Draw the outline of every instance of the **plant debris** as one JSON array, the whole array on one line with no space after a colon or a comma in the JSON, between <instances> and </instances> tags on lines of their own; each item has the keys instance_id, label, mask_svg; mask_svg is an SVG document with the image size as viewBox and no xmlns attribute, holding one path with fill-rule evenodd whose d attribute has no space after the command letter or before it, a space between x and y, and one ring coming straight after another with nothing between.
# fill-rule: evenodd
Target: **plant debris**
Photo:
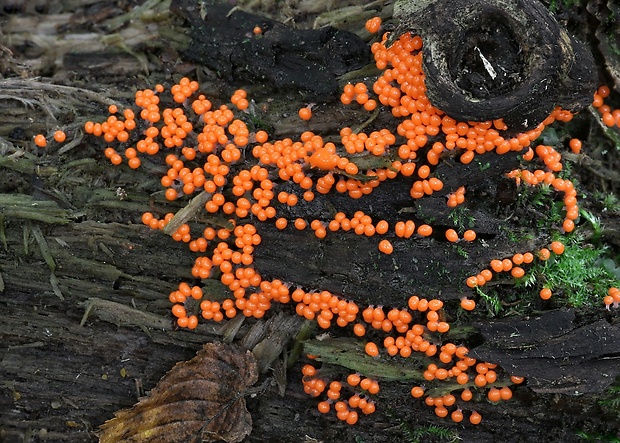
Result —
<instances>
[{"instance_id":1,"label":"plant debris","mask_svg":"<svg viewBox=\"0 0 620 443\"><path fill-rule=\"evenodd\" d=\"M101 426L99 443L133 442L172 443L225 441L229 443L239 442L252 431L252 418L247 410L244 395L245 390L258 380L258 370L255 359L251 352L243 352L239 348L221 343L206 343L193 359L178 364L160 380L156 387L144 398L132 408L118 412L115 418L108 421Z\"/></svg>"}]
</instances>

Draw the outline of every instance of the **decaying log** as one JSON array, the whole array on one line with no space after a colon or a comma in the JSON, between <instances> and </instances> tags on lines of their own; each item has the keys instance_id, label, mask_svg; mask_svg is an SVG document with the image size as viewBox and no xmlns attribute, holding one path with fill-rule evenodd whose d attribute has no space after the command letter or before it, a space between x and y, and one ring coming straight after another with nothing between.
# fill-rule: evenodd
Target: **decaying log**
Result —
<instances>
[{"instance_id":1,"label":"decaying log","mask_svg":"<svg viewBox=\"0 0 620 443\"><path fill-rule=\"evenodd\" d=\"M281 231L268 225L260 229L264 242L256 248L256 264L266 275L276 277L283 263L287 263L287 278L294 284L304 287L316 287L332 291L366 304L394 305L403 304L412 293L427 297L441 296L444 300L459 299L466 290L464 279L476 272L477 263L488 263L493 257L508 254L515 248L525 250L541 239L523 241L519 244L508 240L509 231L516 228L515 219L500 219L494 214L500 206L502 178L506 172L517 165L517 157L490 155L480 157L480 161L465 165L453 159L444 160L434 172L444 183L444 190L414 202L409 195L411 184L408 180L396 180L382 184L370 195L358 201L334 193L318 197L310 203L302 202L283 211L283 215L292 221L309 213L316 219L329 221L336 209L348 213L360 210L373 215L374 220L387 220L391 225L405 217L414 220L417 225L431 221L435 230L431 237L407 239L389 236L395 250L387 260L377 247L379 240L362 236L351 243L348 233L335 233L324 240L318 240L312 232ZM456 224L445 202L447 194L457 189L465 176L468 181L468 198L473 203L463 210L461 224L468 229L474 229L487 246L483 248L467 243L451 244L445 239L445 230ZM516 189L510 188L509 194L514 198Z\"/></svg>"},{"instance_id":2,"label":"decaying log","mask_svg":"<svg viewBox=\"0 0 620 443\"><path fill-rule=\"evenodd\" d=\"M283 263L287 263L287 282L304 287L326 289L364 303L394 305L401 303L413 292L426 296L440 295L446 299L458 299L464 291L464 278L477 272L478 263L487 263L494 257L504 255L515 249L530 249L535 245L530 241L519 244L508 242L508 234L517 228L518 218L497 219L496 214L505 198L514 202L517 190L504 178L505 174L518 166L518 156L513 153L502 156L492 154L481 156L472 164L464 165L456 157L440 163L433 173L445 183L441 191L418 201L412 201L408 193L413 180L399 179L383 184L371 195L358 201L336 194L320 195L310 203L302 201L296 206L282 209L282 215L292 223L297 218L312 214L313 218L328 222L338 210L353 214L357 209L373 215L374 221L384 219L392 225L405 217L413 220L417 225L431 222L436 228L432 238L400 239L390 236L396 251L386 260L381 260L376 239L362 237L354 242L347 242L348 234L337 233L322 241L312 234L289 229L282 232L269 224L260 228L265 241L256 248L256 265L266 277L279 278ZM357 37L349 35L340 37L341 41L327 39L329 29L317 30L313 41L308 36L310 31L292 31L288 28L224 6L208 6L201 12L192 1L179 0L172 3L172 10L190 23L191 41L184 53L191 59L205 64L212 69L226 59L228 71L220 71L217 75L229 76L234 83L242 76L244 81L263 82L284 94L294 88L304 95L310 91L319 96L328 92L315 90L316 77L313 73L322 66L313 59L335 44L334 53L328 58L318 83L335 86L337 71L362 61L351 56L357 53ZM451 245L445 238L444 231L456 223L465 229L474 229L489 247L483 248L465 244ZM450 211L445 204L446 196L462 185L464 179L468 184L468 201L461 221L449 220ZM305 56L301 64L295 62L311 42L322 50ZM284 74L292 69L308 84L302 84ZM256 25L264 27L261 37L246 35ZM292 191L287 184L282 184L282 191ZM264 77L263 72L270 72L273 78ZM547 240L535 238L534 243Z\"/></svg>"},{"instance_id":3,"label":"decaying log","mask_svg":"<svg viewBox=\"0 0 620 443\"><path fill-rule=\"evenodd\" d=\"M165 203L158 182L163 166L147 161L139 172L107 165L99 140L85 139L73 145L41 151L26 142L34 133L69 124L71 137L82 137L80 129L85 119L102 118L109 103L129 103L136 87L174 80L196 69L179 55L189 48L181 30L206 43L202 48L216 49L217 61L210 68L231 75L227 79L201 69L208 83L229 91L250 80L265 82L264 100L257 103L256 116L273 128L274 136L293 136L306 129L334 136L343 119L358 125L368 114L321 103L313 121L302 127L277 106L283 101L290 112L320 97L333 103L337 75L370 60L354 37L331 30L297 32L262 17L236 11L228 18L222 5L203 20L198 9L174 12L191 22L195 30L184 29L177 18L164 14L158 27L138 19L127 21L116 6L102 7L89 1L80 15L49 18L55 26L36 28L57 31L70 30L93 44L88 57L65 41L49 54L59 70L37 67L81 88L51 87L48 81L7 79L0 82L0 154L0 335L0 441L97 442L95 430L121 408L130 407L178 362L189 360L206 341L231 340L263 357L261 381L267 388L246 399L254 427L246 442L358 442L395 442L428 425L441 426L469 442L520 442L525 438L567 443L582 441L575 433L582 430L611 434L618 431L617 416L597 404L602 391L618 372L614 347L620 326L616 312L589 317L579 312L552 310L528 319L476 320L472 353L529 377L532 381L514 389L514 399L496 406L480 398L475 408L485 416L480 426L458 425L437 418L431 409L409 395L413 377L393 378L382 384L378 412L352 427L317 411L316 402L302 391L300 368L307 361L294 339L301 326L300 340L319 334L310 323L302 324L290 307L274 308L277 312L266 320L240 322L236 319L221 326L202 322L195 332L175 329L167 295L181 281L191 281L189 270L195 257L185 247L139 224L141 211L179 210L183 202ZM439 232L429 238L393 239L396 251L388 260L377 252L376 240L366 237L352 244L348 235L334 234L321 243L311 234L258 225L264 242L256 248L256 266L264 275L308 288L327 289L360 302L400 307L412 292L454 303L463 290L463 278L498 256L521 250L532 250L549 240L535 236L530 217L516 205L519 189L501 176L519 163L516 155L487 156L465 166L455 158L443 160L434 172L446 183L443 191L412 204L407 179L384 184L370 197L355 204L333 195L287 209L288 220L311 214L327 220L337 207L349 212L360 209L391 222L402 216L432 222ZM486 246L451 245L439 233L455 223L446 211L445 196L461 184L464 176L468 184L468 207L458 222L477 231ZM345 349L367 359L358 340L344 337L307 342L326 356L342 358ZM306 50L323 57L334 42L347 43L337 51L342 60L329 51L329 71L317 69L320 62L303 60L302 81L311 72L318 75L305 84L291 77ZM118 35L128 46L117 50L95 44L98 30L115 16ZM252 41L239 58L233 49L244 44L237 31L265 25L263 41ZM17 28L23 17L12 16L13 32L21 38L16 54L33 43ZM170 47L162 43L163 28L177 35ZM274 344L293 347L286 362ZM278 52L280 42L288 37L291 50ZM198 44L191 60L206 59ZM402 369L400 361L385 360L392 370ZM287 83L280 70L287 66L291 73ZM251 57L255 51L269 55L265 60ZM88 21L98 12L104 23ZM206 220L201 216L191 222L200 227ZM341 366L332 366L333 374L345 373ZM380 116L369 127L386 123ZM85 86L100 91L88 96ZM513 243L511 233L525 239ZM342 343L339 349L329 348L330 343ZM370 358L369 365L385 368ZM305 90L299 96L292 85Z\"/></svg>"}]
</instances>

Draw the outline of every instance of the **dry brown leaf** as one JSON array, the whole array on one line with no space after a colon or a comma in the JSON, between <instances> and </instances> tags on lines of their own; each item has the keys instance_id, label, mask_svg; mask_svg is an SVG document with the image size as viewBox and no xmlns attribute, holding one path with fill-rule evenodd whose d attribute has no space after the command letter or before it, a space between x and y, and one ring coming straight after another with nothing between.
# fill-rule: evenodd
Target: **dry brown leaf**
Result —
<instances>
[{"instance_id":1,"label":"dry brown leaf","mask_svg":"<svg viewBox=\"0 0 620 443\"><path fill-rule=\"evenodd\" d=\"M103 424L100 429L100 443L134 442L146 443L203 442L224 441L231 443L239 442L251 432L252 426L251 416L247 410L243 394L245 390L256 382L258 375L256 360L251 352L243 352L238 348L222 343L206 343L193 359L178 364L162 378L148 396L142 399L132 408L115 413L116 417Z\"/></svg>"}]
</instances>

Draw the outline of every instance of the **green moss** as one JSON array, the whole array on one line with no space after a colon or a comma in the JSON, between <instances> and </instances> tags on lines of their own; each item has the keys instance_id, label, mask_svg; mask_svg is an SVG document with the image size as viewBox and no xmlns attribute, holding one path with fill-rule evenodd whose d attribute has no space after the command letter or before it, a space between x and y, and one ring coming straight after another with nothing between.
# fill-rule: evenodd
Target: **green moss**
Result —
<instances>
[{"instance_id":1,"label":"green moss","mask_svg":"<svg viewBox=\"0 0 620 443\"><path fill-rule=\"evenodd\" d=\"M592 434L584 431L580 431L575 434L585 441L589 442L604 443L620 443L620 438L614 435Z\"/></svg>"},{"instance_id":2,"label":"green moss","mask_svg":"<svg viewBox=\"0 0 620 443\"><path fill-rule=\"evenodd\" d=\"M549 6L549 10L554 13L559 11L561 9L570 9L574 7L580 6L583 0L551 0Z\"/></svg>"},{"instance_id":3,"label":"green moss","mask_svg":"<svg viewBox=\"0 0 620 443\"><path fill-rule=\"evenodd\" d=\"M440 426L428 424L430 425L415 426L415 428L411 428L406 422L401 421L399 426L407 440L404 441L411 443L419 443L428 441L429 437L436 441L450 443L459 441L461 440L456 431Z\"/></svg>"},{"instance_id":4,"label":"green moss","mask_svg":"<svg viewBox=\"0 0 620 443\"><path fill-rule=\"evenodd\" d=\"M496 291L492 291L487 292L483 291L481 287L476 287L476 292L485 306L490 317L495 317L501 310L501 302L499 297Z\"/></svg>"},{"instance_id":5,"label":"green moss","mask_svg":"<svg viewBox=\"0 0 620 443\"><path fill-rule=\"evenodd\" d=\"M598 202L601 206L601 212L606 213L604 212L615 213L620 213L620 200L615 194L611 193L595 192L593 196L594 202Z\"/></svg>"},{"instance_id":6,"label":"green moss","mask_svg":"<svg viewBox=\"0 0 620 443\"><path fill-rule=\"evenodd\" d=\"M598 400L599 405L603 407L608 413L616 415L620 414L620 378L617 378L614 384L611 385L600 400Z\"/></svg>"},{"instance_id":7,"label":"green moss","mask_svg":"<svg viewBox=\"0 0 620 443\"><path fill-rule=\"evenodd\" d=\"M568 238L564 237L555 238L565 244L565 252L561 255L553 255L549 260L542 262L536 262L529 272L529 276L518 282L517 286L531 287L535 285L551 289L565 304L575 307L579 307L600 305L602 298L610 287L620 284L618 278L604 264L604 259L609 252L606 246L597 247L588 243L579 235L574 235Z\"/></svg>"},{"instance_id":8,"label":"green moss","mask_svg":"<svg viewBox=\"0 0 620 443\"><path fill-rule=\"evenodd\" d=\"M469 229L473 228L475 225L475 218L471 214L470 209L461 205L452 210L448 216L448 217L454 224L458 229L463 231Z\"/></svg>"}]
</instances>

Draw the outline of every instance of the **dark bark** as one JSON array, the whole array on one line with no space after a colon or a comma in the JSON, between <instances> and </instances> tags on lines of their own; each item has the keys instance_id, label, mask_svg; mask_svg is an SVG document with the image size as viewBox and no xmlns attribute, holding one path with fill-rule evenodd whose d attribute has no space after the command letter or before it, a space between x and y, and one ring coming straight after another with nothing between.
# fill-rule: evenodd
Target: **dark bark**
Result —
<instances>
[{"instance_id":1,"label":"dark bark","mask_svg":"<svg viewBox=\"0 0 620 443\"><path fill-rule=\"evenodd\" d=\"M362 67L370 61L367 46L357 35L328 26L315 30L294 29L277 21L247 13L241 10L234 10L228 5L205 5L200 9L193 0L178 0L171 3L171 10L189 23L189 34L191 41L183 53L186 59L213 70L230 83L239 85L258 84L275 91L295 92L310 100L317 101L332 100L338 96L338 76ZM252 34L254 27L259 27L262 31L258 38Z\"/></svg>"}]
</instances>

